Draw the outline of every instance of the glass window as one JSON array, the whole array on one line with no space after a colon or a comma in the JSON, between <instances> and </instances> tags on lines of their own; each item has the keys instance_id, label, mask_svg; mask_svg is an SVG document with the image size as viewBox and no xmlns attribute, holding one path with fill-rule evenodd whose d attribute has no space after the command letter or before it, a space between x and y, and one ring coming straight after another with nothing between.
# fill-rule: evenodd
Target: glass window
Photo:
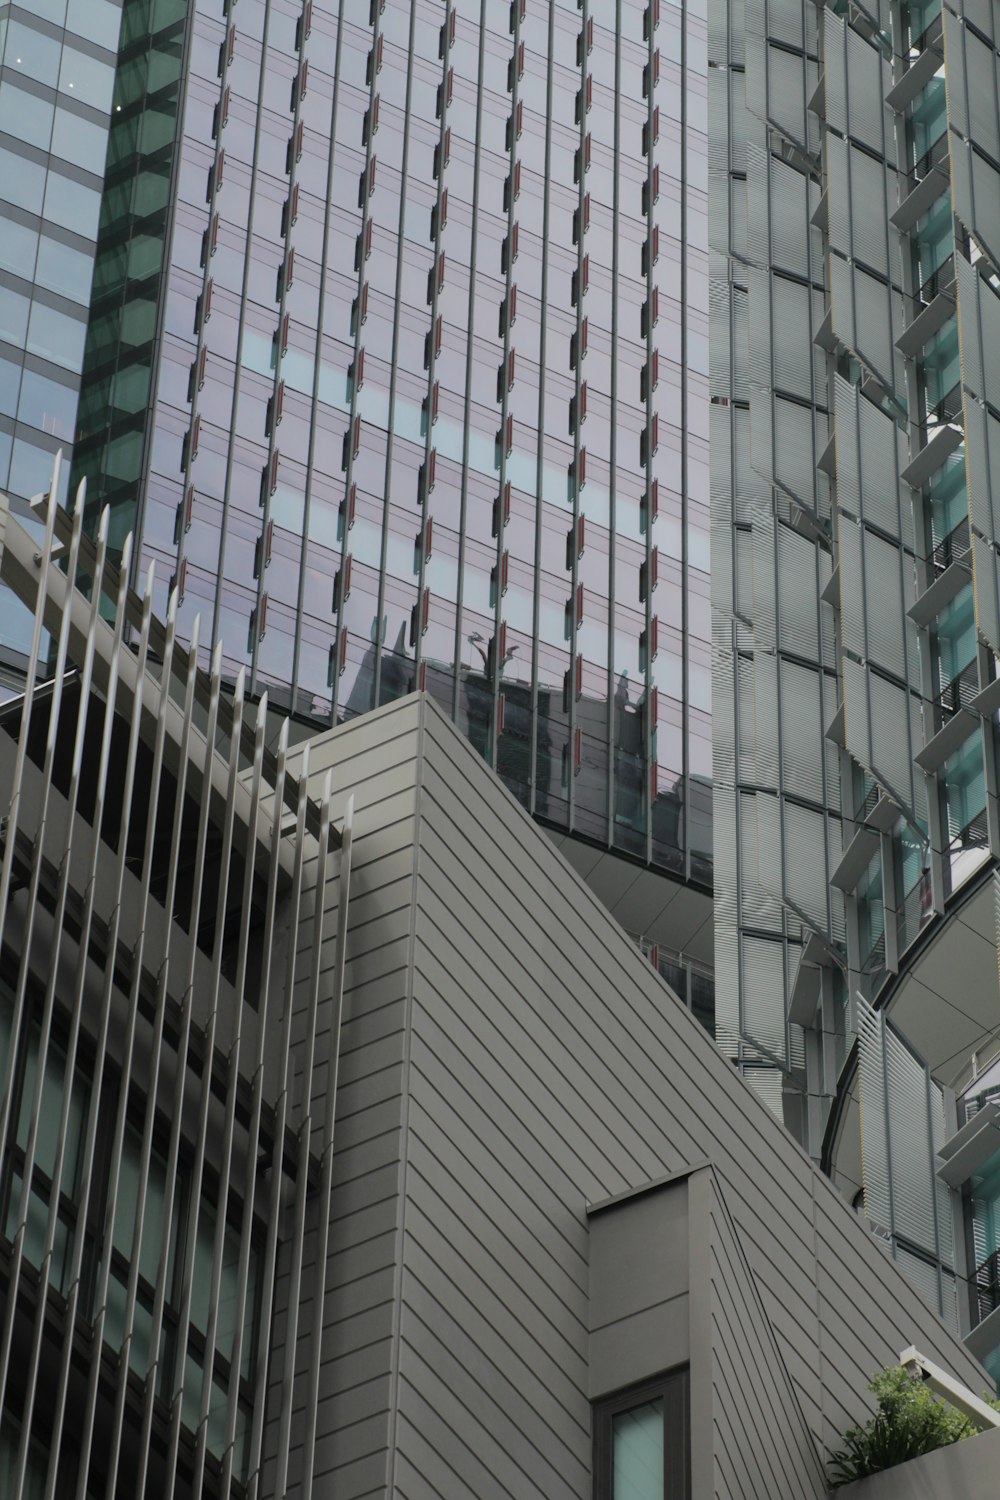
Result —
<instances>
[{"instance_id":1,"label":"glass window","mask_svg":"<svg viewBox=\"0 0 1000 1500\"><path fill-rule=\"evenodd\" d=\"M32 308L27 341L27 347L30 352L38 354L61 366L77 371L81 368L86 328L86 324L42 303L36 302Z\"/></svg>"},{"instance_id":2,"label":"glass window","mask_svg":"<svg viewBox=\"0 0 1000 1500\"><path fill-rule=\"evenodd\" d=\"M49 171L44 202L44 217L57 224L89 238L96 238L100 211L101 195L99 190L85 186L55 171Z\"/></svg>"},{"instance_id":3,"label":"glass window","mask_svg":"<svg viewBox=\"0 0 1000 1500\"><path fill-rule=\"evenodd\" d=\"M4 68L15 70L54 87L59 69L60 49L59 41L16 21L11 21L8 25L3 53Z\"/></svg>"},{"instance_id":4,"label":"glass window","mask_svg":"<svg viewBox=\"0 0 1000 1500\"><path fill-rule=\"evenodd\" d=\"M38 214L41 210L45 184L45 167L6 149L0 149L0 198L15 203L24 210Z\"/></svg>"},{"instance_id":5,"label":"glass window","mask_svg":"<svg viewBox=\"0 0 1000 1500\"><path fill-rule=\"evenodd\" d=\"M909 119L909 131L911 147L911 162L918 171L931 165L933 148L947 130L947 110L945 81L943 72L931 80L918 96L911 109Z\"/></svg>"},{"instance_id":6,"label":"glass window","mask_svg":"<svg viewBox=\"0 0 1000 1500\"><path fill-rule=\"evenodd\" d=\"M53 117L53 107L51 103L6 81L0 92L0 131L21 139L43 149L48 147Z\"/></svg>"},{"instance_id":7,"label":"glass window","mask_svg":"<svg viewBox=\"0 0 1000 1500\"><path fill-rule=\"evenodd\" d=\"M114 76L114 69L110 64L101 62L86 54L68 46L63 49L62 63L59 76L59 89L73 94L74 99L105 111L110 109Z\"/></svg>"},{"instance_id":8,"label":"glass window","mask_svg":"<svg viewBox=\"0 0 1000 1500\"><path fill-rule=\"evenodd\" d=\"M970 581L950 602L936 619L936 638L939 662L939 686L943 688L956 680L975 659L976 647L976 630L973 588Z\"/></svg>"},{"instance_id":9,"label":"glass window","mask_svg":"<svg viewBox=\"0 0 1000 1500\"><path fill-rule=\"evenodd\" d=\"M689 1484L687 1452L688 1438L688 1371L683 1369L642 1388L634 1389L597 1404L594 1414L594 1464L595 1500L688 1500Z\"/></svg>"},{"instance_id":10,"label":"glass window","mask_svg":"<svg viewBox=\"0 0 1000 1500\"><path fill-rule=\"evenodd\" d=\"M91 255L43 235L40 241L35 277L37 283L83 304L89 304L90 287L93 269L93 259Z\"/></svg>"},{"instance_id":11,"label":"glass window","mask_svg":"<svg viewBox=\"0 0 1000 1500\"><path fill-rule=\"evenodd\" d=\"M51 148L52 154L98 175L103 175L106 154L107 128L84 119L67 109L57 108Z\"/></svg>"},{"instance_id":12,"label":"glass window","mask_svg":"<svg viewBox=\"0 0 1000 1500\"><path fill-rule=\"evenodd\" d=\"M930 512L932 539L935 547L953 532L960 522L968 521L969 513L967 494L965 453L964 445L952 453L941 468L936 471L929 482L927 493Z\"/></svg>"},{"instance_id":13,"label":"glass window","mask_svg":"<svg viewBox=\"0 0 1000 1500\"><path fill-rule=\"evenodd\" d=\"M612 1418L612 1500L664 1500L664 1464L663 1399L659 1398L619 1413Z\"/></svg>"},{"instance_id":14,"label":"glass window","mask_svg":"<svg viewBox=\"0 0 1000 1500\"><path fill-rule=\"evenodd\" d=\"M13 493L26 498L47 490L51 480L54 451L37 445L19 436L13 443L9 480L9 488ZM63 464L63 473L68 469Z\"/></svg>"},{"instance_id":15,"label":"glass window","mask_svg":"<svg viewBox=\"0 0 1000 1500\"><path fill-rule=\"evenodd\" d=\"M928 416L938 416L940 420L948 420L952 414L950 402L943 406L946 397L955 391L960 379L960 361L957 319L949 320L925 347L920 362L925 391L925 409Z\"/></svg>"},{"instance_id":16,"label":"glass window","mask_svg":"<svg viewBox=\"0 0 1000 1500\"><path fill-rule=\"evenodd\" d=\"M27 280L32 280L38 239L37 230L25 225L3 218L0 222L0 266Z\"/></svg>"},{"instance_id":17,"label":"glass window","mask_svg":"<svg viewBox=\"0 0 1000 1500\"><path fill-rule=\"evenodd\" d=\"M929 284L933 275L949 261L954 249L952 202L950 194L944 192L937 200L932 209L917 222L911 234L917 283L921 289L928 287L928 296L935 290Z\"/></svg>"},{"instance_id":18,"label":"glass window","mask_svg":"<svg viewBox=\"0 0 1000 1500\"><path fill-rule=\"evenodd\" d=\"M112 0L69 0L65 23L68 30L86 37L94 43L112 51L117 51L121 24L121 7ZM49 0L50 4L61 5L63 0Z\"/></svg>"},{"instance_id":19,"label":"glass window","mask_svg":"<svg viewBox=\"0 0 1000 1500\"><path fill-rule=\"evenodd\" d=\"M0 358L0 413L12 416L16 414L21 374L21 365L4 358Z\"/></svg>"},{"instance_id":20,"label":"glass window","mask_svg":"<svg viewBox=\"0 0 1000 1500\"><path fill-rule=\"evenodd\" d=\"M18 414L19 420L38 428L50 436L72 441L74 432L78 396L75 389L52 380L34 371L26 369L23 376Z\"/></svg>"},{"instance_id":21,"label":"glass window","mask_svg":"<svg viewBox=\"0 0 1000 1500\"><path fill-rule=\"evenodd\" d=\"M5 286L0 286L0 340L4 340L19 347L23 347L27 325L30 303L27 297Z\"/></svg>"}]
</instances>

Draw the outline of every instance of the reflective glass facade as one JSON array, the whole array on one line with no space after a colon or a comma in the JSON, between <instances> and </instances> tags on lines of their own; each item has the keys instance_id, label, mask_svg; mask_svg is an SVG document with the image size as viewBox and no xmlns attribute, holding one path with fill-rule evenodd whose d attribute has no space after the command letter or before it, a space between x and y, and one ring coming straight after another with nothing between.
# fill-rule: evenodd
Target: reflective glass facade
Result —
<instances>
[{"instance_id":1,"label":"reflective glass facade","mask_svg":"<svg viewBox=\"0 0 1000 1500\"><path fill-rule=\"evenodd\" d=\"M947 1164L955 1122L948 1095L997 1041L999 935L987 900L977 928L986 968L972 980L971 921L999 860L997 721L1000 698L1000 215L1000 25L996 8L965 0L925 4L802 7L797 0L748 0L711 10L713 335L712 394L716 734L717 1036L848 1193L863 1187L864 1208L907 1273L946 1317L969 1323L958 1280L974 1286L979 1248L950 1243L951 1188L963 1180Z\"/></svg>"},{"instance_id":2,"label":"reflective glass facade","mask_svg":"<svg viewBox=\"0 0 1000 1500\"><path fill-rule=\"evenodd\" d=\"M73 444L109 128L114 109L116 57L121 19L121 0L33 0L27 5L6 5L0 13L0 485L17 503L48 487L55 451ZM21 668L30 644L30 618L6 590L0 598L0 670ZM69 474L65 467L62 488L65 499Z\"/></svg>"},{"instance_id":3,"label":"reflective glass facade","mask_svg":"<svg viewBox=\"0 0 1000 1500\"><path fill-rule=\"evenodd\" d=\"M346 3L211 0L189 7L145 7L145 71L123 51L102 235L74 477L88 477L90 507L112 503L112 545L137 521L143 544L135 568L157 563L158 608L175 580L184 634L201 614L203 645L222 639L230 672L247 665L252 688L313 722L340 721L423 685L472 740L528 809L548 822L704 887L711 881L705 22L702 6L621 0L614 6L517 0L350 0Z\"/></svg>"}]
</instances>

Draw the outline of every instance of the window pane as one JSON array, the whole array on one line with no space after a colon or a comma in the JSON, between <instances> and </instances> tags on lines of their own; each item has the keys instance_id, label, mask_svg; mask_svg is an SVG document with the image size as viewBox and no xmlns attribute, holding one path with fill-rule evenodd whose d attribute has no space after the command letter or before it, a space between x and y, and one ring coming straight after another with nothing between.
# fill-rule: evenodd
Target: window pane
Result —
<instances>
[{"instance_id":1,"label":"window pane","mask_svg":"<svg viewBox=\"0 0 1000 1500\"><path fill-rule=\"evenodd\" d=\"M40 243L36 271L36 280L43 286L82 303L89 301L93 264L91 255L55 240L47 236L43 236Z\"/></svg>"},{"instance_id":2,"label":"window pane","mask_svg":"<svg viewBox=\"0 0 1000 1500\"><path fill-rule=\"evenodd\" d=\"M76 416L77 394L76 390L30 370L24 370L18 416L21 421L36 427L51 436L72 442Z\"/></svg>"},{"instance_id":3,"label":"window pane","mask_svg":"<svg viewBox=\"0 0 1000 1500\"><path fill-rule=\"evenodd\" d=\"M612 1500L664 1500L664 1439L663 1400L659 1399L616 1415L613 1419Z\"/></svg>"},{"instance_id":4,"label":"window pane","mask_svg":"<svg viewBox=\"0 0 1000 1500\"><path fill-rule=\"evenodd\" d=\"M3 218L0 221L0 266L27 280L32 279L39 232L31 227Z\"/></svg>"},{"instance_id":5,"label":"window pane","mask_svg":"<svg viewBox=\"0 0 1000 1500\"><path fill-rule=\"evenodd\" d=\"M53 222L84 236L96 237L100 208L101 196L99 191L81 184L55 171L50 171L45 199L44 216Z\"/></svg>"},{"instance_id":6,"label":"window pane","mask_svg":"<svg viewBox=\"0 0 1000 1500\"><path fill-rule=\"evenodd\" d=\"M6 82L0 94L0 130L44 149L48 147L52 126L53 108L51 103Z\"/></svg>"},{"instance_id":7,"label":"window pane","mask_svg":"<svg viewBox=\"0 0 1000 1500\"><path fill-rule=\"evenodd\" d=\"M32 310L27 346L29 350L73 370L80 370L87 323L72 318L49 306L36 302Z\"/></svg>"},{"instance_id":8,"label":"window pane","mask_svg":"<svg viewBox=\"0 0 1000 1500\"><path fill-rule=\"evenodd\" d=\"M0 198L13 202L29 212L40 212L45 182L45 168L8 150L0 150Z\"/></svg>"}]
</instances>

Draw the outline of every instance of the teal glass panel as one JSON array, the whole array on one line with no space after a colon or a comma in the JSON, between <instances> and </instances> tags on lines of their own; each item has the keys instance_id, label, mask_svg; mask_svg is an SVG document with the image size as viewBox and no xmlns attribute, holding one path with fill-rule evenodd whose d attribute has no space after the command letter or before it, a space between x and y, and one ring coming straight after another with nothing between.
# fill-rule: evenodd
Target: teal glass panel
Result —
<instances>
[{"instance_id":1,"label":"teal glass panel","mask_svg":"<svg viewBox=\"0 0 1000 1500\"><path fill-rule=\"evenodd\" d=\"M952 682L974 660L976 648L976 628L973 589L970 581L937 617L936 634L939 661L940 679L942 686Z\"/></svg>"},{"instance_id":2,"label":"teal glass panel","mask_svg":"<svg viewBox=\"0 0 1000 1500\"><path fill-rule=\"evenodd\" d=\"M615 1415L612 1422L612 1500L664 1500L664 1427L662 1398Z\"/></svg>"},{"instance_id":3,"label":"teal glass panel","mask_svg":"<svg viewBox=\"0 0 1000 1500\"><path fill-rule=\"evenodd\" d=\"M146 1177L142 1241L139 1258L139 1273L151 1287L157 1283L166 1205L166 1162L158 1153L152 1152ZM139 1201L141 1142L139 1132L129 1127L124 1141L112 1244L127 1259L131 1258L134 1231ZM172 1284L176 1249L179 1217L175 1200L168 1249L167 1272L168 1288Z\"/></svg>"},{"instance_id":4,"label":"teal glass panel","mask_svg":"<svg viewBox=\"0 0 1000 1500\"><path fill-rule=\"evenodd\" d=\"M35 1152L35 1165L51 1179L55 1168L63 1100L65 1052L51 1041L48 1050L38 1121ZM89 1089L78 1073L74 1078L68 1119L67 1138L62 1167L61 1192L73 1196L86 1118ZM39 1033L37 1028L32 1028L28 1044L16 1139L19 1147L26 1149L37 1078Z\"/></svg>"},{"instance_id":5,"label":"teal glass panel","mask_svg":"<svg viewBox=\"0 0 1000 1500\"><path fill-rule=\"evenodd\" d=\"M936 547L949 535L961 521L969 519L964 445L952 454L934 474L929 482L927 493L933 543Z\"/></svg>"},{"instance_id":6,"label":"teal glass panel","mask_svg":"<svg viewBox=\"0 0 1000 1500\"><path fill-rule=\"evenodd\" d=\"M23 1252L28 1263L37 1268L41 1267L47 1240L49 1205L47 1195L34 1190L29 1195L25 1217ZM51 1283L60 1293L64 1290L72 1243L72 1238L68 1226L57 1217L54 1230L52 1260L49 1273ZM11 1179L10 1199L5 1232L7 1238L13 1241L18 1226L23 1178L22 1173L14 1172Z\"/></svg>"},{"instance_id":7,"label":"teal glass panel","mask_svg":"<svg viewBox=\"0 0 1000 1500\"><path fill-rule=\"evenodd\" d=\"M885 914L884 910L881 856L877 853L870 862L857 888L857 897L860 949L866 960L884 934Z\"/></svg>"},{"instance_id":8,"label":"teal glass panel","mask_svg":"<svg viewBox=\"0 0 1000 1500\"><path fill-rule=\"evenodd\" d=\"M954 839L964 832L975 819L985 812L986 794L981 734L977 730L943 765L940 775L947 811L949 839Z\"/></svg>"},{"instance_id":9,"label":"teal glass panel","mask_svg":"<svg viewBox=\"0 0 1000 1500\"><path fill-rule=\"evenodd\" d=\"M925 405L928 412L934 412L944 398L958 385L960 378L960 361L957 319L951 318L923 349L920 362L925 388Z\"/></svg>"},{"instance_id":10,"label":"teal glass panel","mask_svg":"<svg viewBox=\"0 0 1000 1500\"><path fill-rule=\"evenodd\" d=\"M912 162L917 164L928 155L947 129L947 107L945 81L943 75L932 79L920 93L912 105L909 116L909 129Z\"/></svg>"},{"instance_id":11,"label":"teal glass panel","mask_svg":"<svg viewBox=\"0 0 1000 1500\"><path fill-rule=\"evenodd\" d=\"M44 1446L34 1438L29 1439L27 1462L23 1489L18 1490L16 1482L21 1429L19 1424L6 1415L0 1429L0 1495L7 1496L21 1495L24 1500L42 1500L45 1494L48 1468L48 1455Z\"/></svg>"},{"instance_id":12,"label":"teal glass panel","mask_svg":"<svg viewBox=\"0 0 1000 1500\"><path fill-rule=\"evenodd\" d=\"M910 0L910 4L904 5L902 18L904 29L909 45L913 46L920 40L941 11L941 0Z\"/></svg>"},{"instance_id":13,"label":"teal glass panel","mask_svg":"<svg viewBox=\"0 0 1000 1500\"><path fill-rule=\"evenodd\" d=\"M918 220L910 236L914 256L917 284L922 288L954 252L954 231L951 195L943 193L928 213Z\"/></svg>"}]
</instances>

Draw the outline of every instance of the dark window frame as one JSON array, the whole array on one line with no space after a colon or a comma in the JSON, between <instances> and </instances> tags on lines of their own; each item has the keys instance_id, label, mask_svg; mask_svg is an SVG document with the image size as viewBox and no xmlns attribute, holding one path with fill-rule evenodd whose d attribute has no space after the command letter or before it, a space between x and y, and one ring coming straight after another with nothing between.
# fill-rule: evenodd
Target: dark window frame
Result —
<instances>
[{"instance_id":1,"label":"dark window frame","mask_svg":"<svg viewBox=\"0 0 1000 1500\"><path fill-rule=\"evenodd\" d=\"M691 1489L690 1466L690 1389L689 1366L684 1366L661 1374L653 1380L633 1385L593 1404L593 1500L612 1500L613 1422L615 1416L656 1399L663 1400L664 1450L663 1500L690 1500Z\"/></svg>"}]
</instances>

